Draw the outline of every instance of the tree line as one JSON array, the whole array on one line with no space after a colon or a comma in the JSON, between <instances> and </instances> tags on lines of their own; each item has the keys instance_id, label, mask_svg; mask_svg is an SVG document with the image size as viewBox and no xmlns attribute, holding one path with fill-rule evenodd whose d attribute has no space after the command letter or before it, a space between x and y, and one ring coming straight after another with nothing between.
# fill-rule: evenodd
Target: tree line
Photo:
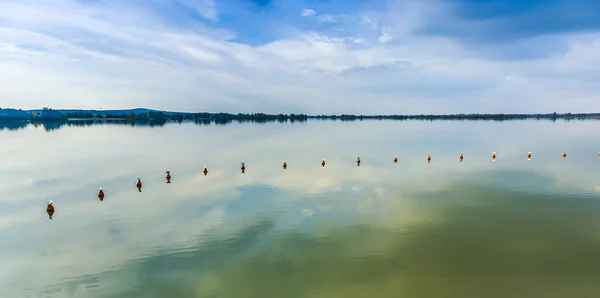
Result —
<instances>
[{"instance_id":1,"label":"tree line","mask_svg":"<svg viewBox=\"0 0 600 298\"><path fill-rule=\"evenodd\" d=\"M552 120L561 119L600 119L600 113L578 113L574 114L568 113L561 114L557 113L539 114L458 114L436 115L431 114L411 115L353 115L349 114L333 115L280 114L252 113L210 113L206 112L198 113L177 113L157 111L149 111L136 113L132 111L128 113L125 111L121 114L86 111L71 111L65 112L45 107L41 110L29 112L12 109L0 109L0 120L28 120L41 121L79 119L109 119L136 121L174 121L193 120L199 124L212 122L220 124L234 122L268 122L272 121L285 122L301 122L310 119L333 120L349 121L373 119L386 120L485 120L494 121L536 119L548 119Z\"/></svg>"}]
</instances>

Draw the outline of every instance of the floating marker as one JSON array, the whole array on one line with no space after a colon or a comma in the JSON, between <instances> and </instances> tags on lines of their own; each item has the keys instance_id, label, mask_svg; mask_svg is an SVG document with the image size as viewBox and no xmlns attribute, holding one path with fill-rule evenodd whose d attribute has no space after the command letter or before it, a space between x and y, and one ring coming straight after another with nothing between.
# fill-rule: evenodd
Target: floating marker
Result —
<instances>
[{"instance_id":1,"label":"floating marker","mask_svg":"<svg viewBox=\"0 0 600 298\"><path fill-rule=\"evenodd\" d=\"M52 215L55 211L52 200L47 203L46 210L52 220ZM98 198L103 201L105 194L101 186L97 193ZM137 180L136 185L141 193L142 187L142 183L141 178L138 177ZM168 169L166 172L166 177L167 183L170 183L171 177L171 173ZM246 173L245 172L246 167L243 161L240 166L242 173ZM284 160L281 165L285 171L287 168L287 162ZM526 156L529 161L532 157L532 152L528 151ZM495 151L491 155L492 160L495 161L497 155ZM359 155L356 160L357 166L360 166L361 160ZM207 166L204 166L203 172L206 176L208 173ZM464 157L462 153L460 153L459 158L460 162L463 162ZM431 163L431 155L428 155L426 159L427 163ZM397 156L394 156L393 161L396 166L398 160ZM321 164L324 169L326 163L325 159L322 159ZM563 152L561 156L565 160L567 156L567 153ZM600 152L596 155L600 158Z\"/></svg>"},{"instance_id":2,"label":"floating marker","mask_svg":"<svg viewBox=\"0 0 600 298\"><path fill-rule=\"evenodd\" d=\"M46 210L46 211L49 216L49 219L52 220L52 217L55 211L54 207L52 203L52 201L51 199L47 205Z\"/></svg>"},{"instance_id":3,"label":"floating marker","mask_svg":"<svg viewBox=\"0 0 600 298\"><path fill-rule=\"evenodd\" d=\"M46 210L46 211L51 212L49 211L54 211L54 207L51 199L47 205Z\"/></svg>"}]
</instances>

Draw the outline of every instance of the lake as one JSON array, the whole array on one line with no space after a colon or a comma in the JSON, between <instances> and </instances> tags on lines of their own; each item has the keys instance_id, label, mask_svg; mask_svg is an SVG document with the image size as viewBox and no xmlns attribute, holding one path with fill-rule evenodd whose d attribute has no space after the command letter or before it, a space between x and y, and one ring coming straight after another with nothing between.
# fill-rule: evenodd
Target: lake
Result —
<instances>
[{"instance_id":1,"label":"lake","mask_svg":"<svg viewBox=\"0 0 600 298\"><path fill-rule=\"evenodd\" d=\"M348 122L311 120L300 123L198 125L189 121L150 127L115 124L46 127L29 125L21 129L0 131L0 297L399 297L458 297L463 298L500 297L600 297L600 130L598 121L357 121ZM57 210L50 219L44 208L50 199ZM96 195L100 186L106 194L102 202ZM142 193L135 186L138 176L143 182ZM166 170L171 171L172 183L165 183ZM247 171L239 171L243 161ZM201 173L205 165L209 175Z\"/></svg>"}]
</instances>

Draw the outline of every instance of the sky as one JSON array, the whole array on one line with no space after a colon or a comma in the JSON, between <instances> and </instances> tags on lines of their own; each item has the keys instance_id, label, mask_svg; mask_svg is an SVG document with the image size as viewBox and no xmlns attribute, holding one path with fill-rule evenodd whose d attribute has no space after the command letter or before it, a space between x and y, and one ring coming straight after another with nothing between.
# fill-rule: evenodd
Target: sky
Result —
<instances>
[{"instance_id":1,"label":"sky","mask_svg":"<svg viewBox=\"0 0 600 298\"><path fill-rule=\"evenodd\" d=\"M44 107L58 108L113 109L142 107L174 111L249 113L368 114L408 114L600 112L600 9L600 1L586 0L489 0L178 0L0 0L0 107L28 109Z\"/></svg>"}]
</instances>

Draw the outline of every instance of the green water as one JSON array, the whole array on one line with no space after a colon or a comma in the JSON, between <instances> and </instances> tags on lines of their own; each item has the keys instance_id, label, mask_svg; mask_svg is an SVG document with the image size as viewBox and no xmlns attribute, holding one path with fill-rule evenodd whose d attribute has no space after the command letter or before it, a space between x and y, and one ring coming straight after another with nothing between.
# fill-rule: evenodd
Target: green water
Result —
<instances>
[{"instance_id":1,"label":"green water","mask_svg":"<svg viewBox=\"0 0 600 298\"><path fill-rule=\"evenodd\" d=\"M152 127L120 125L66 126L49 131L31 126L16 131L0 130L0 297L408 297L527 297L600 297L600 132L597 121L509 121L501 122L403 121L311 121L304 123L201 125L186 123ZM51 221L44 209L48 200L53 200L56 210ZM99 186L107 193L103 202L95 196ZM141 193L134 187L138 176L145 182ZM165 170L172 171L172 184L165 183ZM240 162L247 164L246 174L240 173ZM354 161L359 155L362 162L359 168ZM492 151L497 153L496 162L490 159ZM431 164L424 159L431 154ZM283 159L289 167L282 169ZM208 176L201 172L207 166Z\"/></svg>"}]
</instances>

